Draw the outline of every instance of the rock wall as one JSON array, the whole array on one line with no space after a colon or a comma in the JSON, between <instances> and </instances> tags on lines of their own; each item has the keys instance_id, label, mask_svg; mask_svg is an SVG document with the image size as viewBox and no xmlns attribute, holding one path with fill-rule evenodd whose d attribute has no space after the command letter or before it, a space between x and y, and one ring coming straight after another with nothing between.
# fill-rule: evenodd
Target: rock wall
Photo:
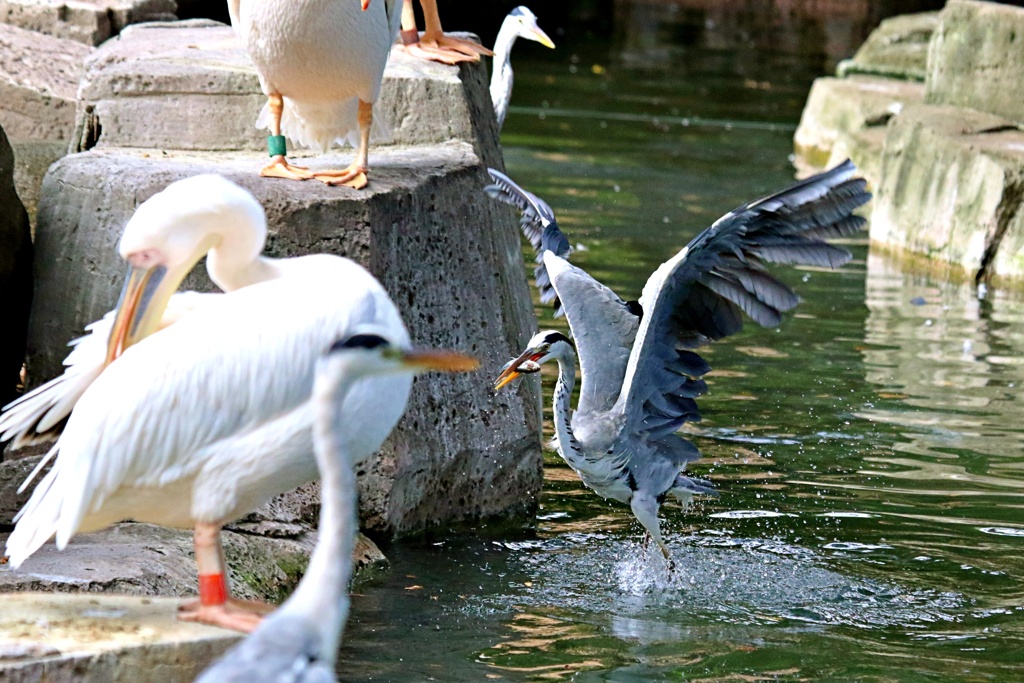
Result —
<instances>
[{"instance_id":1,"label":"rock wall","mask_svg":"<svg viewBox=\"0 0 1024 683\"><path fill-rule=\"evenodd\" d=\"M875 66L899 63L908 53L895 48L890 58L880 46L900 46L911 31L917 46L927 26L933 27L925 61L919 49L913 68L903 65L904 74L924 73L924 84L874 76L819 80L815 84L794 140L802 171L813 171L849 155L864 171L875 190L870 237L875 248L924 256L963 271L967 278L1009 285L1024 284L1024 213L1021 209L1024 201L1024 102L1019 93L1024 77L1024 8L972 0L951 0L938 15L916 15L899 22L885 22L868 42ZM845 73L869 72L863 65L845 68Z\"/></svg>"}]
</instances>

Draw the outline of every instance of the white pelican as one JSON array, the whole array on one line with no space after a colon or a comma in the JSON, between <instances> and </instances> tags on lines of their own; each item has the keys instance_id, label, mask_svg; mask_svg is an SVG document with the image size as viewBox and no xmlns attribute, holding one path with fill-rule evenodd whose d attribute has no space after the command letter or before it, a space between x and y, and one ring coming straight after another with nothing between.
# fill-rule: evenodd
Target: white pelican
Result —
<instances>
[{"instance_id":1,"label":"white pelican","mask_svg":"<svg viewBox=\"0 0 1024 683\"><path fill-rule=\"evenodd\" d=\"M321 478L321 500L318 541L306 573L291 597L259 626L254 633L229 651L198 678L196 683L275 683L335 681L334 665L349 605L347 590L351 575L354 538L358 527L356 478L348 446L349 426L342 417L347 394L359 378L418 373L431 370L444 371L470 370L478 366L475 360L455 353L406 351L396 347L370 327L334 344L327 356L318 363L313 393L315 410L314 447Z\"/></svg>"},{"instance_id":2,"label":"white pelican","mask_svg":"<svg viewBox=\"0 0 1024 683\"><path fill-rule=\"evenodd\" d=\"M220 538L221 525L248 513L275 495L316 478L312 446L313 409L310 400L316 359L337 339L364 325L376 325L395 346L406 347L409 336L390 297L369 273L349 259L322 254L285 259L261 258L266 231L265 213L251 194L219 176L199 176L175 183L140 206L126 227L118 249L131 268L106 345L92 338L110 323L93 326L93 334L75 348L64 381L43 386L5 415L5 437L36 430L41 406L64 406L70 416L52 452L57 460L19 513L5 550L16 568L53 535L62 549L75 533L96 530L126 519L194 530L200 594L198 603L187 606L182 617L246 631L259 622L253 606L230 599ZM361 379L347 396L342 418L354 426L347 449L357 461L376 451L404 410L411 384L409 375ZM211 279L229 293L207 296L173 323L162 315L164 306L184 277L204 254Z\"/></svg>"},{"instance_id":3,"label":"white pelican","mask_svg":"<svg viewBox=\"0 0 1024 683\"><path fill-rule=\"evenodd\" d=\"M481 55L492 56L492 51L475 42L444 34L440 20L436 0L419 0L424 16L424 33L420 35L417 28L412 0L404 0L401 23L401 33L403 48L408 53L423 59L454 65L463 62L478 62ZM381 0L363 0L363 6L374 4Z\"/></svg>"},{"instance_id":4,"label":"white pelican","mask_svg":"<svg viewBox=\"0 0 1024 683\"><path fill-rule=\"evenodd\" d=\"M402 18L395 0L376 0L364 12L354 0L227 0L232 23L255 66L268 101L257 121L257 128L269 128L268 151L273 161L260 171L263 176L302 180L315 179L331 185L344 185L358 189L366 186L370 135L387 135L387 126L373 116L372 107L379 95L385 66ZM312 171L290 164L286 158L285 138L322 152L335 142L357 146L355 160L343 170Z\"/></svg>"},{"instance_id":5,"label":"white pelican","mask_svg":"<svg viewBox=\"0 0 1024 683\"><path fill-rule=\"evenodd\" d=\"M639 301L626 303L611 290L557 254L567 246L547 205L500 173L490 169L495 184L487 188L490 194L523 210L527 236L540 234L543 266L564 311L577 346L559 331L541 331L530 341L526 350L503 368L495 383L498 389L524 373L537 372L544 361L557 360L560 374L554 393L554 417L558 452L588 486L603 497L626 503L669 561L670 553L661 536L658 510L669 494L686 504L694 493L711 493L710 483L683 476L686 464L700 457L694 444L675 433L684 423L701 419L695 399L707 391L703 377L711 368L693 349L741 330L743 312L765 328L779 325L782 313L796 306L800 297L766 270L761 261L839 267L851 258L849 252L824 242L825 238L846 236L862 229L865 220L851 213L871 198L849 160L831 170L727 213L649 276ZM575 412L570 409L577 350L582 367L580 397Z\"/></svg>"},{"instance_id":6,"label":"white pelican","mask_svg":"<svg viewBox=\"0 0 1024 683\"><path fill-rule=\"evenodd\" d=\"M526 6L519 6L512 10L504 19L495 42L492 72L489 90L500 131L506 116L512 93L514 77L510 59L510 53L513 45L518 37L536 41L549 48L554 49L555 45L537 23L537 17Z\"/></svg>"}]
</instances>

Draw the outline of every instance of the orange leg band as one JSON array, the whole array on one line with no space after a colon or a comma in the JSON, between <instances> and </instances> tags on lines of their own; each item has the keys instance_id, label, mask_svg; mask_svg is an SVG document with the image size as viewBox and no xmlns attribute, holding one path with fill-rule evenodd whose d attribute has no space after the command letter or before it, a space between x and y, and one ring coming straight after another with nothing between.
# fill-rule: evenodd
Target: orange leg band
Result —
<instances>
[{"instance_id":1,"label":"orange leg band","mask_svg":"<svg viewBox=\"0 0 1024 683\"><path fill-rule=\"evenodd\" d=\"M227 602L228 594L227 582L224 574L220 573L217 574L199 575L199 588L200 604L204 606L222 605Z\"/></svg>"}]
</instances>

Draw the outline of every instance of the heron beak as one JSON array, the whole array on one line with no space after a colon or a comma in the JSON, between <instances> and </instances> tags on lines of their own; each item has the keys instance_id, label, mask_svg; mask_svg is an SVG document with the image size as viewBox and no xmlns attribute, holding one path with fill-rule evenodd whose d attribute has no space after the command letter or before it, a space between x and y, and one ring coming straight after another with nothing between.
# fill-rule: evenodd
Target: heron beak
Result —
<instances>
[{"instance_id":1,"label":"heron beak","mask_svg":"<svg viewBox=\"0 0 1024 683\"><path fill-rule=\"evenodd\" d=\"M555 45L545 32L538 26L535 24L529 28L530 35L529 37L545 46L554 50Z\"/></svg>"},{"instance_id":2,"label":"heron beak","mask_svg":"<svg viewBox=\"0 0 1024 683\"><path fill-rule=\"evenodd\" d=\"M511 360L503 367L502 371L495 380L494 386L494 390L497 391L513 381L523 374L518 369L525 361L536 361L544 355L531 348L529 348L518 357Z\"/></svg>"},{"instance_id":3,"label":"heron beak","mask_svg":"<svg viewBox=\"0 0 1024 683\"><path fill-rule=\"evenodd\" d=\"M108 343L105 364L109 364L147 333L140 324L153 301L154 296L167 273L165 265L154 265L147 267L130 266L117 308Z\"/></svg>"},{"instance_id":4,"label":"heron beak","mask_svg":"<svg viewBox=\"0 0 1024 683\"><path fill-rule=\"evenodd\" d=\"M454 351L434 350L414 350L403 353L401 359L402 365L422 371L457 372L467 372L477 369L480 364L477 359Z\"/></svg>"}]
</instances>

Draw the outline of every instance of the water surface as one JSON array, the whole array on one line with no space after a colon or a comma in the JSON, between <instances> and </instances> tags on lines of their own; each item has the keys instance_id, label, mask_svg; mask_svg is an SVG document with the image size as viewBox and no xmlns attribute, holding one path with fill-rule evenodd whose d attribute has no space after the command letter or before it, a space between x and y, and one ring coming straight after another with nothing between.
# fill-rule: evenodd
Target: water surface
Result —
<instances>
[{"instance_id":1,"label":"water surface","mask_svg":"<svg viewBox=\"0 0 1024 683\"><path fill-rule=\"evenodd\" d=\"M856 256L843 270L776 269L805 300L778 330L753 328L704 350L714 369L701 405L705 419L688 432L705 457L690 469L716 483L721 495L686 510L662 509L678 571L670 576L625 507L600 500L551 454L535 529L522 532L391 545L392 573L357 588L339 670L345 681L763 681L1024 681L1024 430L1019 393L1024 386L1024 306L1017 297L906 274L860 239L847 244ZM833 66L819 51L783 50L773 53L716 40L712 25L696 38L655 16L652 26L601 47L558 36L559 52L517 51L515 105L503 135L508 173L552 204L570 241L581 246L572 259L628 299L637 297L648 274L726 210L791 182L791 136L811 79ZM561 326L538 306L542 327Z\"/></svg>"}]
</instances>

